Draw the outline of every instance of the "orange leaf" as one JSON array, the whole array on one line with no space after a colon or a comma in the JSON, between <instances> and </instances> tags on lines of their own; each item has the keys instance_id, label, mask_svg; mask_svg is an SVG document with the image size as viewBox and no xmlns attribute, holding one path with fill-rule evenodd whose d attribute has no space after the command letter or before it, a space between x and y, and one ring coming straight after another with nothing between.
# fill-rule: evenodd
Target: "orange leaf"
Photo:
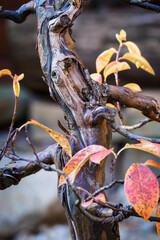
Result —
<instances>
[{"instance_id":1,"label":"orange leaf","mask_svg":"<svg viewBox=\"0 0 160 240\"><path fill-rule=\"evenodd\" d=\"M129 41L125 42L124 45L128 48L129 52L134 54L141 55L141 52L137 45L133 42Z\"/></svg>"},{"instance_id":2,"label":"orange leaf","mask_svg":"<svg viewBox=\"0 0 160 240\"><path fill-rule=\"evenodd\" d=\"M0 77L5 76L3 75L8 75L12 77L11 71L7 69L4 69L0 71Z\"/></svg>"},{"instance_id":3,"label":"orange leaf","mask_svg":"<svg viewBox=\"0 0 160 240\"><path fill-rule=\"evenodd\" d=\"M146 222L152 214L157 205L159 198L159 184L157 178L153 172L145 165L144 164L134 163L129 168L126 173L124 187L126 195L128 199L132 206L139 215L143 217Z\"/></svg>"},{"instance_id":4,"label":"orange leaf","mask_svg":"<svg viewBox=\"0 0 160 240\"><path fill-rule=\"evenodd\" d=\"M156 222L157 234L158 232L159 238L160 236L160 222ZM156 217L160 218L160 205L159 205L156 212Z\"/></svg>"},{"instance_id":5,"label":"orange leaf","mask_svg":"<svg viewBox=\"0 0 160 240\"><path fill-rule=\"evenodd\" d=\"M109 62L114 53L116 53L116 49L115 48L111 48L103 52L97 57L96 62L96 67L97 73L100 73L103 69Z\"/></svg>"},{"instance_id":6,"label":"orange leaf","mask_svg":"<svg viewBox=\"0 0 160 240\"><path fill-rule=\"evenodd\" d=\"M100 83L102 83L102 78L101 74L97 73L94 73L90 75L91 78L96 81Z\"/></svg>"},{"instance_id":7,"label":"orange leaf","mask_svg":"<svg viewBox=\"0 0 160 240\"><path fill-rule=\"evenodd\" d=\"M134 83L130 83L125 85L122 87L126 87L132 90L132 92L136 93L137 92L141 92L142 90L138 84Z\"/></svg>"},{"instance_id":8,"label":"orange leaf","mask_svg":"<svg viewBox=\"0 0 160 240\"><path fill-rule=\"evenodd\" d=\"M124 146L125 147L121 149L120 152L125 149L129 148L133 148L138 149L143 151L148 152L157 156L160 157L160 144L156 143L153 143L146 140L139 139L137 140L141 142L142 143L134 144L128 144L128 143Z\"/></svg>"},{"instance_id":9,"label":"orange leaf","mask_svg":"<svg viewBox=\"0 0 160 240\"><path fill-rule=\"evenodd\" d=\"M143 57L139 55L132 53L125 53L122 58L123 59L124 59L128 60L135 64L138 69L139 67L153 75L155 75L155 73L153 69L147 60Z\"/></svg>"},{"instance_id":10,"label":"orange leaf","mask_svg":"<svg viewBox=\"0 0 160 240\"><path fill-rule=\"evenodd\" d=\"M57 132L56 132L42 124L41 124L38 122L32 119L32 120L27 122L19 128L19 130L20 132L22 128L27 125L32 124L36 125L42 128L49 133L52 138L65 150L70 157L72 156L71 149L69 142L67 138L61 134Z\"/></svg>"},{"instance_id":11,"label":"orange leaf","mask_svg":"<svg viewBox=\"0 0 160 240\"><path fill-rule=\"evenodd\" d=\"M106 106L112 108L116 109L117 111L117 108L115 107L116 106L110 103L106 103Z\"/></svg>"},{"instance_id":12,"label":"orange leaf","mask_svg":"<svg viewBox=\"0 0 160 240\"><path fill-rule=\"evenodd\" d=\"M153 160L148 160L143 164L150 166L151 166L159 170L160 170L160 164L157 162Z\"/></svg>"},{"instance_id":13,"label":"orange leaf","mask_svg":"<svg viewBox=\"0 0 160 240\"><path fill-rule=\"evenodd\" d=\"M129 63L123 62L114 61L110 63L105 67L104 72L104 78L106 79L108 76L109 75L113 73L125 70L130 69L130 66L127 64Z\"/></svg>"},{"instance_id":14,"label":"orange leaf","mask_svg":"<svg viewBox=\"0 0 160 240\"><path fill-rule=\"evenodd\" d=\"M109 150L104 147L100 145L90 145L77 152L70 160L66 165L63 170L63 172L67 174L71 183L73 183L78 173L82 167L87 161L89 159L95 163L99 164L105 157L109 155L112 150L112 149ZM66 183L65 177L62 175L61 174L59 182L59 186L60 186L65 183ZM96 155L93 157L94 153Z\"/></svg>"},{"instance_id":15,"label":"orange leaf","mask_svg":"<svg viewBox=\"0 0 160 240\"><path fill-rule=\"evenodd\" d=\"M98 200L101 201L103 203L107 202L106 201L105 195L104 194L100 194L94 197L97 201ZM82 207L86 208L93 203L93 199L90 200L81 204Z\"/></svg>"}]
</instances>

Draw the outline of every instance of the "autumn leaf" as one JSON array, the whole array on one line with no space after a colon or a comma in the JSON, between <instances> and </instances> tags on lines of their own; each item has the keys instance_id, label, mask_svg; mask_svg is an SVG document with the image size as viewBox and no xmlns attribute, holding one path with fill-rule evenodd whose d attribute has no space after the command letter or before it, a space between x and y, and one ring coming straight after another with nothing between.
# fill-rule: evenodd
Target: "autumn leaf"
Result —
<instances>
[{"instance_id":1,"label":"autumn leaf","mask_svg":"<svg viewBox=\"0 0 160 240\"><path fill-rule=\"evenodd\" d=\"M117 40L119 43L120 45L122 42L122 40L119 34L116 34L115 36Z\"/></svg>"},{"instance_id":2,"label":"autumn leaf","mask_svg":"<svg viewBox=\"0 0 160 240\"><path fill-rule=\"evenodd\" d=\"M126 41L126 38L127 34L126 33L123 29L121 30L119 35L122 40L125 41Z\"/></svg>"},{"instance_id":3,"label":"autumn leaf","mask_svg":"<svg viewBox=\"0 0 160 240\"><path fill-rule=\"evenodd\" d=\"M116 53L116 49L115 48L111 48L107 50L106 50L99 55L96 60L96 67L97 73L100 73L109 62L114 53Z\"/></svg>"},{"instance_id":4,"label":"autumn leaf","mask_svg":"<svg viewBox=\"0 0 160 240\"><path fill-rule=\"evenodd\" d=\"M31 121L28 121L23 125L19 128L19 131L21 131L21 129L27 125L32 124L36 125L42 128L49 133L52 138L65 150L70 157L72 157L71 148L69 142L67 138L61 134L57 132L56 132L42 124L41 124L38 122L32 119Z\"/></svg>"},{"instance_id":5,"label":"autumn leaf","mask_svg":"<svg viewBox=\"0 0 160 240\"><path fill-rule=\"evenodd\" d=\"M132 90L132 92L136 93L137 92L141 92L142 90L138 84L134 83L130 83L125 85L122 87L126 87Z\"/></svg>"},{"instance_id":6,"label":"autumn leaf","mask_svg":"<svg viewBox=\"0 0 160 240\"><path fill-rule=\"evenodd\" d=\"M160 164L157 162L153 160L148 160L143 164L150 166L151 166L159 170L160 170Z\"/></svg>"},{"instance_id":7,"label":"autumn leaf","mask_svg":"<svg viewBox=\"0 0 160 240\"><path fill-rule=\"evenodd\" d=\"M139 216L143 217L146 222L152 214L158 203L159 197L159 184L157 178L153 172L145 165L144 164L134 163L129 168L126 173L124 187L127 198Z\"/></svg>"},{"instance_id":8,"label":"autumn leaf","mask_svg":"<svg viewBox=\"0 0 160 240\"><path fill-rule=\"evenodd\" d=\"M98 164L107 156L113 151L113 149L109 149L109 150L104 147L100 145L90 145L77 152L70 160L66 165L63 170L63 172L67 174L71 183L73 183L78 173L82 167L87 161L90 158L91 161L97 164ZM66 183L65 177L62 175L61 174L59 182L59 186L60 186L65 183Z\"/></svg>"},{"instance_id":9,"label":"autumn leaf","mask_svg":"<svg viewBox=\"0 0 160 240\"><path fill-rule=\"evenodd\" d=\"M134 54L141 55L141 52L137 45L133 42L129 41L125 42L124 45L128 48L129 52Z\"/></svg>"},{"instance_id":10,"label":"autumn leaf","mask_svg":"<svg viewBox=\"0 0 160 240\"><path fill-rule=\"evenodd\" d=\"M18 75L15 74L13 81L13 87L14 93L16 97L19 97L20 91L20 86L19 81L23 79L24 78L24 74L22 72L22 74L18 76Z\"/></svg>"},{"instance_id":11,"label":"autumn leaf","mask_svg":"<svg viewBox=\"0 0 160 240\"><path fill-rule=\"evenodd\" d=\"M94 197L96 200L102 201L100 202L104 203L106 202L105 194L104 196L104 194L100 194ZM94 200L92 199L90 200L85 202L80 205L85 208L86 208L93 203Z\"/></svg>"},{"instance_id":12,"label":"autumn leaf","mask_svg":"<svg viewBox=\"0 0 160 240\"><path fill-rule=\"evenodd\" d=\"M116 106L110 103L106 103L106 106L112 108L116 109L117 110Z\"/></svg>"},{"instance_id":13,"label":"autumn leaf","mask_svg":"<svg viewBox=\"0 0 160 240\"><path fill-rule=\"evenodd\" d=\"M122 58L123 59L129 60L131 62L135 64L138 69L139 67L146 71L147 72L153 75L155 75L155 73L153 69L147 60L143 57L139 55L132 53L125 53Z\"/></svg>"},{"instance_id":14,"label":"autumn leaf","mask_svg":"<svg viewBox=\"0 0 160 240\"><path fill-rule=\"evenodd\" d=\"M4 69L0 71L0 77L7 75L11 76L12 78L12 74L11 71L7 69Z\"/></svg>"},{"instance_id":15,"label":"autumn leaf","mask_svg":"<svg viewBox=\"0 0 160 240\"><path fill-rule=\"evenodd\" d=\"M156 226L158 235L160 238L160 222L156 222ZM159 218L160 218L160 205L159 205L156 212L156 217Z\"/></svg>"},{"instance_id":16,"label":"autumn leaf","mask_svg":"<svg viewBox=\"0 0 160 240\"><path fill-rule=\"evenodd\" d=\"M104 72L104 78L106 79L108 76L109 75L113 73L121 71L130 69L130 67L128 63L124 62L122 62L114 61L110 63L105 67Z\"/></svg>"},{"instance_id":17,"label":"autumn leaf","mask_svg":"<svg viewBox=\"0 0 160 240\"><path fill-rule=\"evenodd\" d=\"M153 143L149 141L141 139L139 139L137 140L141 142L137 144L128 144L128 143L119 151L118 156L120 152L126 149L131 148L138 149L143 151L148 152L159 157L160 157L160 144L156 143Z\"/></svg>"},{"instance_id":18,"label":"autumn leaf","mask_svg":"<svg viewBox=\"0 0 160 240\"><path fill-rule=\"evenodd\" d=\"M127 36L126 32L122 29L119 34L116 34L115 36L119 43L120 43L121 45L122 41L126 41L126 36Z\"/></svg>"},{"instance_id":19,"label":"autumn leaf","mask_svg":"<svg viewBox=\"0 0 160 240\"><path fill-rule=\"evenodd\" d=\"M100 83L102 83L102 78L101 74L97 73L94 73L90 75L91 78L96 81Z\"/></svg>"}]
</instances>

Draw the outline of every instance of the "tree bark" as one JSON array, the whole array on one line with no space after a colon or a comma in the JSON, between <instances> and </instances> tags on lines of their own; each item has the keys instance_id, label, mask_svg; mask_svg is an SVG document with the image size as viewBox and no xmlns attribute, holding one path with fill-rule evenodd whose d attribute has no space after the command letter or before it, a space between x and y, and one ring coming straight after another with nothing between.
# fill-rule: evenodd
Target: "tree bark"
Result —
<instances>
[{"instance_id":1,"label":"tree bark","mask_svg":"<svg viewBox=\"0 0 160 240\"><path fill-rule=\"evenodd\" d=\"M69 138L72 149L72 154L74 154L82 148L91 144L98 144L110 148L112 136L111 129L106 121L103 117L104 112L108 119L113 119L116 113L104 106L105 103L98 93L99 89L90 78L88 71L79 58L75 51L75 45L71 35L71 27L74 20L81 12L83 8L90 1L56 1L50 0L41 5L36 2L36 12L38 20L38 50L42 69L47 85L49 86L50 94L60 105L64 113L70 135ZM59 197L65 209L71 232L72 239L81 240L96 240L119 239L118 225L112 231L112 225L93 222L86 218L78 209L74 204L76 199L72 191L64 184L59 190ZM86 164L81 170L75 180L75 185L82 187L92 193L100 187L104 185L105 177L105 160L101 165L91 164L93 165ZM70 158L62 151L58 153L56 166L62 170ZM82 194L82 198L85 199L85 194Z\"/></svg>"}]
</instances>

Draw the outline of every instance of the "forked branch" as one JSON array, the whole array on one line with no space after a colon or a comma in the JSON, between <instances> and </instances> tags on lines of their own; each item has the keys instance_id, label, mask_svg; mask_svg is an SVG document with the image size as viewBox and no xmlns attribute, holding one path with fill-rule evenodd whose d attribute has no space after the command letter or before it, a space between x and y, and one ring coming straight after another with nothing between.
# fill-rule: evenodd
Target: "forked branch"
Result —
<instances>
[{"instance_id":1,"label":"forked branch","mask_svg":"<svg viewBox=\"0 0 160 240\"><path fill-rule=\"evenodd\" d=\"M39 162L38 163L35 156L34 158L29 160L12 156L11 158L15 160L16 160L16 162L9 164L5 167L0 169L0 190L3 190L11 186L12 185L14 185L18 184L21 179L32 174L34 174L40 170L42 169ZM56 161L56 153L58 144L55 144L50 146L42 152L38 153L38 157L41 163L44 163L50 165L54 164Z\"/></svg>"}]
</instances>

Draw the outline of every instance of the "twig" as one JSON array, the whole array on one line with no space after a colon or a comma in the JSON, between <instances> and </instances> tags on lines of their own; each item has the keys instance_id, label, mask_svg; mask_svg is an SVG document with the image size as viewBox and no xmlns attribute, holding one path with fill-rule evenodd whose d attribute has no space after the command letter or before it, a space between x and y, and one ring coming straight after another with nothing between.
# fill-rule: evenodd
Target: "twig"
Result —
<instances>
[{"instance_id":1,"label":"twig","mask_svg":"<svg viewBox=\"0 0 160 240\"><path fill-rule=\"evenodd\" d=\"M160 6L153 4L145 2L141 3L133 0L130 0L130 4L133 5L146 9L154 11L158 13L160 12Z\"/></svg>"},{"instance_id":2,"label":"twig","mask_svg":"<svg viewBox=\"0 0 160 240\"><path fill-rule=\"evenodd\" d=\"M116 180L112 182L108 185L102 187L93 193L93 196L95 196L102 192L111 188L115 185L118 184L124 184L124 180Z\"/></svg>"},{"instance_id":3,"label":"twig","mask_svg":"<svg viewBox=\"0 0 160 240\"><path fill-rule=\"evenodd\" d=\"M35 2L32 1L28 2L29 3L23 5L16 11L3 10L1 7L0 12L0 20L1 18L4 19L9 19L17 23L21 23L25 21L28 15L33 14L35 11L34 7L34 3Z\"/></svg>"},{"instance_id":4,"label":"twig","mask_svg":"<svg viewBox=\"0 0 160 240\"><path fill-rule=\"evenodd\" d=\"M117 132L123 136L131 140L137 140L138 142L138 139L142 139L155 143L160 143L160 139L156 138L152 138L140 136L129 132L124 129L115 123L110 123L111 127Z\"/></svg>"},{"instance_id":5,"label":"twig","mask_svg":"<svg viewBox=\"0 0 160 240\"><path fill-rule=\"evenodd\" d=\"M35 156L37 160L37 161L41 167L41 162L36 152L33 144L32 143L30 135L28 131L28 125L26 125L25 128L26 132L25 130L27 136L27 140L32 149Z\"/></svg>"},{"instance_id":6,"label":"twig","mask_svg":"<svg viewBox=\"0 0 160 240\"><path fill-rule=\"evenodd\" d=\"M120 127L126 130L134 130L138 128L140 128L146 124L152 121L154 121L148 118L145 119L141 121L137 124L130 126L123 125Z\"/></svg>"},{"instance_id":7,"label":"twig","mask_svg":"<svg viewBox=\"0 0 160 240\"><path fill-rule=\"evenodd\" d=\"M13 129L14 125L17 112L18 102L18 98L19 97L15 96L15 101L14 110L11 122L10 129L9 127L9 132L6 140L1 152L0 156L0 160L2 159L5 153L8 146L9 142L14 135L14 133L12 134Z\"/></svg>"}]
</instances>

